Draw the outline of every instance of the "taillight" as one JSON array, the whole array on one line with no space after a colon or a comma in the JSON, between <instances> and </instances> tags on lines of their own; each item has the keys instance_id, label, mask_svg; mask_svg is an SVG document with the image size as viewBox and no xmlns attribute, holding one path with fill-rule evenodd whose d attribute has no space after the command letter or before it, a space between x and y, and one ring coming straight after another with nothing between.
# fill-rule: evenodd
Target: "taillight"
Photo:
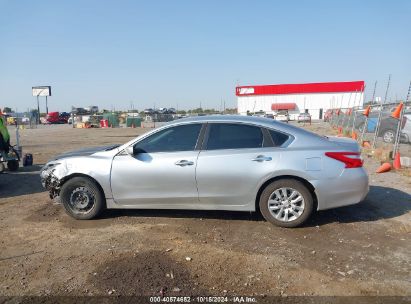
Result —
<instances>
[{"instance_id":1,"label":"taillight","mask_svg":"<svg viewBox=\"0 0 411 304\"><path fill-rule=\"evenodd\" d=\"M325 155L331 158L335 159L344 163L345 164L345 168L358 168L363 166L363 161L360 157L360 153L358 152L326 152Z\"/></svg>"}]
</instances>

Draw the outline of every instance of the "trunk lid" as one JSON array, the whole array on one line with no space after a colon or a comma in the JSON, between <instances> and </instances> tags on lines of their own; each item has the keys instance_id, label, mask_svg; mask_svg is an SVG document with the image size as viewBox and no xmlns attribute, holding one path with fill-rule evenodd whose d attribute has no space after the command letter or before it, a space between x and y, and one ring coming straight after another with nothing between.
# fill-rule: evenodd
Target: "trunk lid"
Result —
<instances>
[{"instance_id":1,"label":"trunk lid","mask_svg":"<svg viewBox=\"0 0 411 304\"><path fill-rule=\"evenodd\" d=\"M360 152L360 147L356 140L350 138L340 137L327 137L327 139L331 142L336 144L346 151Z\"/></svg>"}]
</instances>

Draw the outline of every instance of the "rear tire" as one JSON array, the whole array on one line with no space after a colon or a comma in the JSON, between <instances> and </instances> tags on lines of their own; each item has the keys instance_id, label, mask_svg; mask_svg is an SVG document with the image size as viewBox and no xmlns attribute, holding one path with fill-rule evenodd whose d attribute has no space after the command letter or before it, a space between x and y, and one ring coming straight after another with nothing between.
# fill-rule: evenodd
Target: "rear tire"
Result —
<instances>
[{"instance_id":1,"label":"rear tire","mask_svg":"<svg viewBox=\"0 0 411 304\"><path fill-rule=\"evenodd\" d=\"M264 218L271 223L278 226L290 228L302 225L310 216L313 210L313 197L309 189L302 183L293 179L281 179L270 183L263 191L260 196L259 207Z\"/></svg>"},{"instance_id":2,"label":"rear tire","mask_svg":"<svg viewBox=\"0 0 411 304\"><path fill-rule=\"evenodd\" d=\"M66 211L73 218L80 220L88 220L97 217L105 208L106 204L104 195L96 183L88 177L75 177L63 183L60 193L61 200Z\"/></svg>"},{"instance_id":3,"label":"rear tire","mask_svg":"<svg viewBox=\"0 0 411 304\"><path fill-rule=\"evenodd\" d=\"M390 130L384 130L382 134L383 141L386 143L393 143L395 139L396 132L394 130L388 129Z\"/></svg>"}]
</instances>

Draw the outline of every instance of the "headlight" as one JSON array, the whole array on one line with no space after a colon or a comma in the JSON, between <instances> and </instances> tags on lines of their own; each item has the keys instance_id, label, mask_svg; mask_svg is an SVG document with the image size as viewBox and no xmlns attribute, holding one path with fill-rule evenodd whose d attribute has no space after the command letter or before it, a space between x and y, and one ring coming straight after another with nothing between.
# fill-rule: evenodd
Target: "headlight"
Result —
<instances>
[{"instance_id":1,"label":"headlight","mask_svg":"<svg viewBox=\"0 0 411 304\"><path fill-rule=\"evenodd\" d=\"M58 163L48 163L40 170L42 171L50 169L56 166L57 165L61 164L57 162Z\"/></svg>"}]
</instances>

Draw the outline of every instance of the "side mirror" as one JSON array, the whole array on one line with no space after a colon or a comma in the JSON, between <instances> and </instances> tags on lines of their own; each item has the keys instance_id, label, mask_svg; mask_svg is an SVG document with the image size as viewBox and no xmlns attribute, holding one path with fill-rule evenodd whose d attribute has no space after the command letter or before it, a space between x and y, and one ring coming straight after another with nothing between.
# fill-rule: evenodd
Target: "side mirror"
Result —
<instances>
[{"instance_id":1,"label":"side mirror","mask_svg":"<svg viewBox=\"0 0 411 304\"><path fill-rule=\"evenodd\" d=\"M132 155L134 155L134 150L133 146L128 146L125 150L127 154Z\"/></svg>"}]
</instances>

